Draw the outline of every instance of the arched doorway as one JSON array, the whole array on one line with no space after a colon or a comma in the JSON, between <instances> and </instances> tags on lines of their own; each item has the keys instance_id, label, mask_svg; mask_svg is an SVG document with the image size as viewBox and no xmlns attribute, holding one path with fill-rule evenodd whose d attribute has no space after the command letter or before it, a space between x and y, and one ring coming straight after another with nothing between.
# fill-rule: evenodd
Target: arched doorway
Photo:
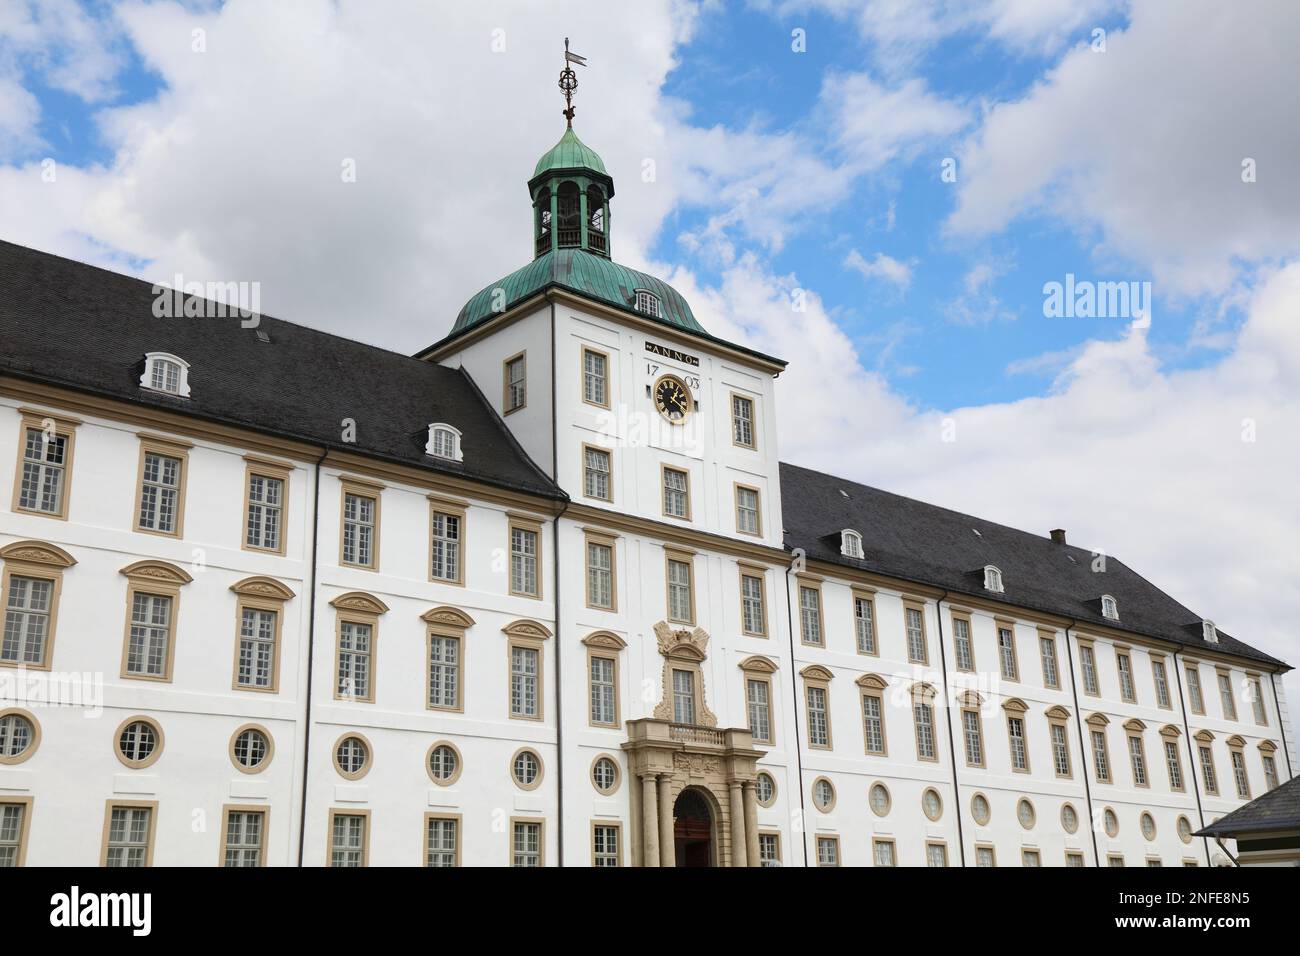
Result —
<instances>
[{"instance_id":1,"label":"arched doorway","mask_svg":"<svg viewBox=\"0 0 1300 956\"><path fill-rule=\"evenodd\" d=\"M677 867L707 867L715 865L714 816L708 800L698 789L689 787L680 792L673 809L674 827L675 859Z\"/></svg>"}]
</instances>

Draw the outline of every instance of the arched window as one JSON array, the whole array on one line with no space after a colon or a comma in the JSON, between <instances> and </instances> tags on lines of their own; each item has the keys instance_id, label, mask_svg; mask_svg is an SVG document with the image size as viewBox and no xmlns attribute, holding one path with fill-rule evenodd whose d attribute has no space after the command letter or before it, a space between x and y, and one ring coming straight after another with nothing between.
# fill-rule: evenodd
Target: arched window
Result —
<instances>
[{"instance_id":1,"label":"arched window","mask_svg":"<svg viewBox=\"0 0 1300 956\"><path fill-rule=\"evenodd\" d=\"M655 317L661 317L662 313L660 299L653 293L643 289L636 289L635 294L635 307L636 311Z\"/></svg>"},{"instance_id":2,"label":"arched window","mask_svg":"<svg viewBox=\"0 0 1300 956\"><path fill-rule=\"evenodd\" d=\"M1218 639L1217 630L1213 621L1207 620L1203 620L1203 637L1206 642L1218 644Z\"/></svg>"},{"instance_id":3,"label":"arched window","mask_svg":"<svg viewBox=\"0 0 1300 956\"><path fill-rule=\"evenodd\" d=\"M984 572L984 585L987 590L997 592L1001 592L1005 589L1003 587L1002 574L998 568L990 565L985 567Z\"/></svg>"},{"instance_id":4,"label":"arched window","mask_svg":"<svg viewBox=\"0 0 1300 956\"><path fill-rule=\"evenodd\" d=\"M463 461L463 450L461 446L461 432L452 426L441 423L434 423L429 426L429 433L426 448L426 454L435 457L455 461Z\"/></svg>"},{"instance_id":5,"label":"arched window","mask_svg":"<svg viewBox=\"0 0 1300 956\"><path fill-rule=\"evenodd\" d=\"M846 556L852 558L859 559L863 558L862 536L857 531L846 529L841 531L841 553Z\"/></svg>"},{"instance_id":6,"label":"arched window","mask_svg":"<svg viewBox=\"0 0 1300 956\"><path fill-rule=\"evenodd\" d=\"M541 256L551 251L551 228L552 224L551 209L551 193L549 188L543 188L538 194L534 205L535 209L535 256Z\"/></svg>"},{"instance_id":7,"label":"arched window","mask_svg":"<svg viewBox=\"0 0 1300 956\"><path fill-rule=\"evenodd\" d=\"M558 203L557 215L558 219L558 248L579 247L581 239L580 194L579 187L571 181L566 181L560 185L557 191Z\"/></svg>"},{"instance_id":8,"label":"arched window","mask_svg":"<svg viewBox=\"0 0 1300 956\"><path fill-rule=\"evenodd\" d=\"M588 238L588 246L591 251L602 254L608 254L608 247L606 231L606 219L605 196L599 186L591 185L587 190Z\"/></svg>"},{"instance_id":9,"label":"arched window","mask_svg":"<svg viewBox=\"0 0 1300 956\"><path fill-rule=\"evenodd\" d=\"M139 383L142 388L182 397L189 397L190 391L188 380L189 364L175 355L159 352L146 353L145 369Z\"/></svg>"},{"instance_id":10,"label":"arched window","mask_svg":"<svg viewBox=\"0 0 1300 956\"><path fill-rule=\"evenodd\" d=\"M1111 620L1119 620L1118 605L1116 599L1109 595L1102 595L1102 611L1105 618Z\"/></svg>"}]
</instances>

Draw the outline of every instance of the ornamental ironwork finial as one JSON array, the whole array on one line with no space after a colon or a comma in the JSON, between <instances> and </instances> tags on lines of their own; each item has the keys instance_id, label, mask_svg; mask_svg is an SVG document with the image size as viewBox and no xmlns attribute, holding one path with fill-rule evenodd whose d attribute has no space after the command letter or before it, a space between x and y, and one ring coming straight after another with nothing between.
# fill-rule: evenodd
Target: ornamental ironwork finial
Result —
<instances>
[{"instance_id":1,"label":"ornamental ironwork finial","mask_svg":"<svg viewBox=\"0 0 1300 956\"><path fill-rule=\"evenodd\" d=\"M569 38L565 37L565 66L560 75L558 85L565 98L567 108L562 112L566 119L566 127L571 129L575 110L572 104L572 97L578 85L577 77L570 64L586 66L586 58L575 53L569 51Z\"/></svg>"}]
</instances>

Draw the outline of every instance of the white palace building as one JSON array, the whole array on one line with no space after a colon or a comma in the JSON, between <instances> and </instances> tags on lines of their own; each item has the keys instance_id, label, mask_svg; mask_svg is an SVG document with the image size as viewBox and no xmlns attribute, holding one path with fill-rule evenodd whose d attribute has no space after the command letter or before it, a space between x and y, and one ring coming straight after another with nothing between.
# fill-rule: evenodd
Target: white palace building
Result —
<instances>
[{"instance_id":1,"label":"white palace building","mask_svg":"<svg viewBox=\"0 0 1300 956\"><path fill-rule=\"evenodd\" d=\"M1119 562L1067 544L1064 531L1034 535L779 461L774 384L784 362L706 333L673 287L611 259L611 176L571 129L535 166L533 261L470 298L443 339L411 358L268 317L160 317L150 283L0 242L0 463L13 488L0 497L0 570L6 606L0 658L0 866L1210 866L1232 849L1192 834L1291 777L1298 762L1279 675L1290 667L1223 632Z\"/></svg>"}]
</instances>

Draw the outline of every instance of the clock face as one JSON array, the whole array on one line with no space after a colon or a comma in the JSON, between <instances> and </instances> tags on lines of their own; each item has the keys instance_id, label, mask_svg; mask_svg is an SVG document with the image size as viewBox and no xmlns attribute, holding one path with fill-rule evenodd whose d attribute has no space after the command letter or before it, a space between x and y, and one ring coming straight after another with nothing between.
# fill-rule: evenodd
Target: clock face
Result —
<instances>
[{"instance_id":1,"label":"clock face","mask_svg":"<svg viewBox=\"0 0 1300 956\"><path fill-rule=\"evenodd\" d=\"M673 424L679 424L685 421L693 406L693 400L688 389L682 381L674 376L668 375L659 379L654 386L653 395L655 406L663 417Z\"/></svg>"}]
</instances>

